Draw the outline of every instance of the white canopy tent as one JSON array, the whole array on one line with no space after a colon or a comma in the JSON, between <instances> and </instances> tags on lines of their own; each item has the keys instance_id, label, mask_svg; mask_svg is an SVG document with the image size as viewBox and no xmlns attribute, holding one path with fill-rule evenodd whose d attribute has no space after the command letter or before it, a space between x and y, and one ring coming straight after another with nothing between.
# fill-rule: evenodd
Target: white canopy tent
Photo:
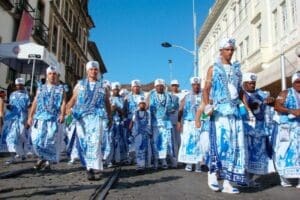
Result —
<instances>
[{"instance_id":1,"label":"white canopy tent","mask_svg":"<svg viewBox=\"0 0 300 200\"><path fill-rule=\"evenodd\" d=\"M32 94L33 79L35 74L41 74L45 73L46 68L50 65L54 65L58 67L60 66L54 55L49 52L45 47L34 43L29 41L20 41L22 42L2 43L0 45L0 62L4 63L9 67L15 70L19 73L26 74L31 74L30 94Z\"/></svg>"}]
</instances>

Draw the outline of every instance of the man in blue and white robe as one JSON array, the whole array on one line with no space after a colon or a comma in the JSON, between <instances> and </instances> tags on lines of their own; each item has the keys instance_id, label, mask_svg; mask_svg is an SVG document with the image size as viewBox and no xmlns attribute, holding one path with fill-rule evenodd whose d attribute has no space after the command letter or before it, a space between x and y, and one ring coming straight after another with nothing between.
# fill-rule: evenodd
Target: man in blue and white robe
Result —
<instances>
[{"instance_id":1,"label":"man in blue and white robe","mask_svg":"<svg viewBox=\"0 0 300 200\"><path fill-rule=\"evenodd\" d=\"M108 122L110 127L111 121L111 117L109 101L109 95L108 91L103 88L102 82L98 80L99 68L99 63L96 61L90 61L86 64L87 78L79 81L75 87L72 98L70 100L67 105L67 112L72 113L74 122L76 140L79 146L78 153L83 166L87 168L87 176L88 180L95 180L95 170L103 170L102 151L101 144L102 140L103 128L103 122L105 115L105 111L107 114Z\"/></svg>"},{"instance_id":2,"label":"man in blue and white robe","mask_svg":"<svg viewBox=\"0 0 300 200\"><path fill-rule=\"evenodd\" d=\"M59 124L64 122L65 109L65 99L66 97L63 85L58 84L58 76L59 72L57 66L49 66L47 69L47 82L43 85L39 85L34 101L33 101L30 113L28 117L28 123L31 127L31 137L34 150L39 159L35 166L36 169L42 169L40 168L50 169L50 162L59 162L60 149L60 145Z\"/></svg>"},{"instance_id":3,"label":"man in blue and white robe","mask_svg":"<svg viewBox=\"0 0 300 200\"><path fill-rule=\"evenodd\" d=\"M210 136L210 170L208 174L208 184L211 189L215 191L220 191L227 193L239 193L238 189L233 187L231 183L232 182L239 184L247 184L246 167L246 151L243 122L238 109L241 100L246 103L244 98L242 99L242 89L241 85L242 79L242 75L239 62L232 63L231 61L235 48L235 40L230 38L224 38L220 44L220 56L214 64L208 69L203 92L203 100L206 106L209 102L210 98L213 102L214 111L211 117ZM224 179L223 186L220 186L217 177L217 173L219 174L219 178Z\"/></svg>"},{"instance_id":4,"label":"man in blue and white robe","mask_svg":"<svg viewBox=\"0 0 300 200\"><path fill-rule=\"evenodd\" d=\"M274 98L269 96L269 94L259 89L255 89L257 77L255 73L244 73L243 76L243 87L247 103L251 110L250 114L253 118L252 121L245 120L244 123L246 136L247 140L248 150L248 166L247 171L249 175L249 186L256 186L260 185L252 179L254 175L264 175L269 173L269 163L270 159L268 149L269 136L272 135L272 130L269 129L271 121L267 119L271 118L269 110L269 106L274 103Z\"/></svg>"},{"instance_id":5,"label":"man in blue and white robe","mask_svg":"<svg viewBox=\"0 0 300 200\"><path fill-rule=\"evenodd\" d=\"M178 161L186 164L186 171L193 171L193 164L195 164L195 172L201 172L201 167L200 162L204 163L205 152L201 152L201 142L200 144L201 137L201 133L195 126L195 121L196 113L197 109L201 103L202 98L201 87L201 79L198 77L193 77L189 80L192 86L192 91L185 96L181 103L178 116L178 124L181 128L181 117L183 120L183 126L182 139L179 151Z\"/></svg>"},{"instance_id":6,"label":"man in blue and white robe","mask_svg":"<svg viewBox=\"0 0 300 200\"><path fill-rule=\"evenodd\" d=\"M180 91L179 88L180 86L178 80L172 80L170 84L171 86L171 94L173 106L174 111L170 114L170 119L173 127L172 130L172 136L174 147L174 153L176 158L178 158L178 154L180 146L181 141L180 130L177 129L178 115L179 108L180 102L182 99L180 95Z\"/></svg>"},{"instance_id":7,"label":"man in blue and white robe","mask_svg":"<svg viewBox=\"0 0 300 200\"><path fill-rule=\"evenodd\" d=\"M111 132L112 142L110 161L114 163L119 163L123 162L127 160L127 138L124 131L124 120L123 122L124 114L124 100L122 96L120 96L119 92L121 88L121 86L119 82L113 82L112 85L112 95L110 98L110 100L112 115L113 120Z\"/></svg>"},{"instance_id":8,"label":"man in blue and white robe","mask_svg":"<svg viewBox=\"0 0 300 200\"><path fill-rule=\"evenodd\" d=\"M149 95L147 100L147 104L150 110L151 116L151 125L153 133L153 143L152 143L154 162L154 168L158 168L158 160L164 169L168 168L167 157L170 159L171 163L170 162L171 167L176 167L177 164L173 146L172 133L172 124L170 120L170 115L174 110L171 95L165 91L165 84L164 80L160 79L155 79L155 90L151 91Z\"/></svg>"},{"instance_id":9,"label":"man in blue and white robe","mask_svg":"<svg viewBox=\"0 0 300 200\"><path fill-rule=\"evenodd\" d=\"M132 131L132 137L134 138L133 143L136 155L136 162L137 170L142 170L146 168L151 166L151 158L150 137L152 136L151 127L151 116L150 112L146 108L146 103L145 98L141 96L138 101L138 108L134 113L129 127Z\"/></svg>"},{"instance_id":10,"label":"man in blue and white robe","mask_svg":"<svg viewBox=\"0 0 300 200\"><path fill-rule=\"evenodd\" d=\"M125 114L126 120L124 125L126 129L126 133L128 140L128 163L131 163L134 159L135 150L134 139L135 138L131 137L131 133L129 129L128 128L133 118L134 113L138 110L138 102L141 97L145 97L144 93L141 89L141 84L140 80L132 80L131 83L131 91L125 98Z\"/></svg>"},{"instance_id":11,"label":"man in blue and white robe","mask_svg":"<svg viewBox=\"0 0 300 200\"><path fill-rule=\"evenodd\" d=\"M300 72L296 72L292 77L292 87L285 90L280 93L277 98L275 104L275 109L279 114L280 117L278 131L276 138L275 149L275 165L278 172L280 176L282 186L287 187L292 186L288 179L298 179L298 183L297 188L300 188Z\"/></svg>"},{"instance_id":12,"label":"man in blue and white robe","mask_svg":"<svg viewBox=\"0 0 300 200\"><path fill-rule=\"evenodd\" d=\"M10 94L9 102L4 119L4 124L1 136L1 140L0 149L3 152L10 152L12 155L11 159L6 162L8 164L15 162L15 156L17 155L25 159L25 154L28 152L25 152L25 148L28 143L27 141L28 139L25 133L25 127L27 119L28 113L28 107L30 104L30 98L25 88L24 89L25 80L22 78L15 79L16 91Z\"/></svg>"}]
</instances>

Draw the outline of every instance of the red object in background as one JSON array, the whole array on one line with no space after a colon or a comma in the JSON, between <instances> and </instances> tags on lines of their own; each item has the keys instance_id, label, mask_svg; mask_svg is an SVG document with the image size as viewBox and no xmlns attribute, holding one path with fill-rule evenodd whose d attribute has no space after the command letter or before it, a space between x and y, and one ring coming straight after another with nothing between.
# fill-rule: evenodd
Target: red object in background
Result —
<instances>
[{"instance_id":1,"label":"red object in background","mask_svg":"<svg viewBox=\"0 0 300 200\"><path fill-rule=\"evenodd\" d=\"M0 98L5 98L6 94L5 91L0 91Z\"/></svg>"},{"instance_id":2,"label":"red object in background","mask_svg":"<svg viewBox=\"0 0 300 200\"><path fill-rule=\"evenodd\" d=\"M17 41L29 40L32 32L33 24L33 17L27 11L23 10L22 17L20 23L16 40Z\"/></svg>"}]
</instances>

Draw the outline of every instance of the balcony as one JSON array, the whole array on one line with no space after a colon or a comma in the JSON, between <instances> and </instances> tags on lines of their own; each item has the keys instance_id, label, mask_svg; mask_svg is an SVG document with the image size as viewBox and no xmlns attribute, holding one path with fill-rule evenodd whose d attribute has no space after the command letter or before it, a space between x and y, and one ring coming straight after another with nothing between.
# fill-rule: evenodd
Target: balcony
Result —
<instances>
[{"instance_id":1,"label":"balcony","mask_svg":"<svg viewBox=\"0 0 300 200\"><path fill-rule=\"evenodd\" d=\"M1 0L0 2L0 6L1 6L6 10L10 10L14 7L13 2L12 0Z\"/></svg>"},{"instance_id":2,"label":"balcony","mask_svg":"<svg viewBox=\"0 0 300 200\"><path fill-rule=\"evenodd\" d=\"M33 35L32 35L35 40L39 43L45 46L48 46L48 36L49 28L44 24L42 19L40 18L35 18L34 21L33 31Z\"/></svg>"}]
</instances>

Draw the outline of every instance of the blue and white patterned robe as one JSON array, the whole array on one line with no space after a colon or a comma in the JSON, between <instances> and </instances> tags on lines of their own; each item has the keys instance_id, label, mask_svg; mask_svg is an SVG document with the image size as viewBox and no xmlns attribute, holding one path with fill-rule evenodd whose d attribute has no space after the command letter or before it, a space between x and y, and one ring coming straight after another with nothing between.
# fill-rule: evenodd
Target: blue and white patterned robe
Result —
<instances>
[{"instance_id":1,"label":"blue and white patterned robe","mask_svg":"<svg viewBox=\"0 0 300 200\"><path fill-rule=\"evenodd\" d=\"M79 147L78 150L79 156L82 163L88 170L90 169L103 170L102 153L101 148L103 129L103 120L105 113L105 90L102 86L102 83L99 81L94 82L93 88L87 79L84 79L79 81L76 88L78 88L78 93L76 102L72 110L75 129L74 128L75 138Z\"/></svg>"},{"instance_id":2,"label":"blue and white patterned robe","mask_svg":"<svg viewBox=\"0 0 300 200\"><path fill-rule=\"evenodd\" d=\"M181 162L189 164L196 164L199 162L203 161L203 155L204 155L201 151L200 139L201 133L195 126L195 118L197 110L201 102L201 98L202 94L200 91L198 94L193 94L195 93L191 92L189 94L185 96L184 102L185 102L183 109L183 127L182 140L179 152L178 161Z\"/></svg>"},{"instance_id":3,"label":"blue and white patterned robe","mask_svg":"<svg viewBox=\"0 0 300 200\"><path fill-rule=\"evenodd\" d=\"M285 178L300 178L300 117L291 118L286 114L280 114L280 122L276 139L275 152L275 165L279 175ZM290 109L300 109L300 96L294 88L289 88L287 97L284 104L284 107Z\"/></svg>"},{"instance_id":4,"label":"blue and white patterned robe","mask_svg":"<svg viewBox=\"0 0 300 200\"><path fill-rule=\"evenodd\" d=\"M26 153L24 147L28 145L28 139L25 129L24 131L24 126L27 120L28 114L28 107L30 103L30 99L28 93L24 90L20 90L13 92L10 96L9 101L10 109L7 109L4 119L4 124L1 136L1 152L14 152L21 156Z\"/></svg>"},{"instance_id":5,"label":"blue and white patterned robe","mask_svg":"<svg viewBox=\"0 0 300 200\"><path fill-rule=\"evenodd\" d=\"M118 162L125 161L127 158L127 151L128 153L127 144L127 138L125 134L124 133L124 125L123 116L122 116L117 112L113 112L112 115L113 118L113 122L111 130L112 140L111 155L110 157L111 161ZM110 101L112 105L114 105L119 109L123 110L124 108L124 100L122 96L111 96L111 97Z\"/></svg>"},{"instance_id":6,"label":"blue and white patterned robe","mask_svg":"<svg viewBox=\"0 0 300 200\"><path fill-rule=\"evenodd\" d=\"M173 111L170 115L170 119L173 127L172 130L172 136L174 153L176 158L178 157L179 147L180 149L181 138L180 134L177 130L177 127L176 127L178 120L178 114L180 101L179 103L179 97L175 94L171 94L172 101L173 107Z\"/></svg>"},{"instance_id":7,"label":"blue and white patterned robe","mask_svg":"<svg viewBox=\"0 0 300 200\"><path fill-rule=\"evenodd\" d=\"M47 84L38 87L37 102L37 106L32 127L32 131L31 136L34 150L40 159L56 162L60 161L59 160L60 149L58 129L59 129L58 119L60 112L61 105L63 100L64 89L63 85L50 86L46 85Z\"/></svg>"},{"instance_id":8,"label":"blue and white patterned robe","mask_svg":"<svg viewBox=\"0 0 300 200\"><path fill-rule=\"evenodd\" d=\"M142 167L143 168L151 165L151 149L150 144L151 126L151 116L149 111L144 111L136 110L132 120L134 124L132 131L132 134L134 138L134 144L136 156L136 162L138 167Z\"/></svg>"},{"instance_id":9,"label":"blue and white patterned robe","mask_svg":"<svg viewBox=\"0 0 300 200\"><path fill-rule=\"evenodd\" d=\"M150 104L149 104L151 116L151 124L153 132L153 143L154 141L153 150L154 157L157 161L157 159L166 159L167 155L171 157L175 158L173 146L172 133L172 124L170 120L170 114L173 110L173 106L172 102L171 95L166 92L160 94L155 91L151 91L150 96Z\"/></svg>"},{"instance_id":10,"label":"blue and white patterned robe","mask_svg":"<svg viewBox=\"0 0 300 200\"><path fill-rule=\"evenodd\" d=\"M135 146L134 147L134 142L130 136L130 133L128 129L131 121L136 110L138 110L138 102L139 98L144 97L145 97L144 92L140 92L139 94L134 94L131 92L126 96L127 104L124 106L126 106L127 114L126 119L124 124L125 132L127 138L128 148L127 146L128 150L129 153L134 152Z\"/></svg>"},{"instance_id":11,"label":"blue and white patterned robe","mask_svg":"<svg viewBox=\"0 0 300 200\"><path fill-rule=\"evenodd\" d=\"M267 141L269 136L272 134L269 126L267 118L270 117L268 112L268 106L263 101L268 97L261 90L257 89L254 93L245 93L248 105L249 105L255 117L255 125L254 127L250 124L245 121L245 129L247 141L248 149L248 167L247 171L251 173L256 174L262 175L268 173L268 169L269 161ZM258 108L254 110L252 106L257 104Z\"/></svg>"},{"instance_id":12,"label":"blue and white patterned robe","mask_svg":"<svg viewBox=\"0 0 300 200\"><path fill-rule=\"evenodd\" d=\"M215 108L214 112L211 118L210 133L210 172L219 171L220 177L227 180L241 184L247 184L246 171L246 149L244 137L244 131L243 122L238 112L239 96L238 94L241 89L241 83L242 75L240 69L240 64L236 62L229 66L229 70L226 71L219 59L213 66L213 72L211 92L211 99L213 100L213 104Z\"/></svg>"}]
</instances>

